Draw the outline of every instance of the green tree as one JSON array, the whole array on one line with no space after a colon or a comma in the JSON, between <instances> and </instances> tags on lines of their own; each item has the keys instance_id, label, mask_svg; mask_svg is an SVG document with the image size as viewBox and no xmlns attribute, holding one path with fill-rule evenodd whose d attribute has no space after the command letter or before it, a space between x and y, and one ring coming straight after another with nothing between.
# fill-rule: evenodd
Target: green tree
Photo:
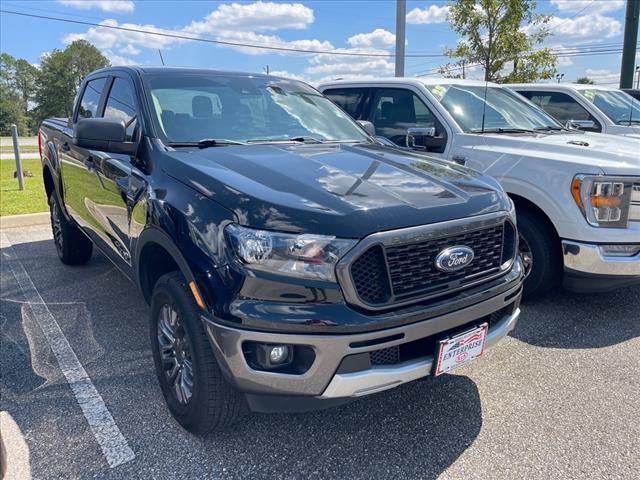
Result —
<instances>
[{"instance_id":1,"label":"green tree","mask_svg":"<svg viewBox=\"0 0 640 480\"><path fill-rule=\"evenodd\" d=\"M585 84L592 85L596 83L591 79L587 77L581 77L576 80L577 85L578 84Z\"/></svg>"},{"instance_id":2,"label":"green tree","mask_svg":"<svg viewBox=\"0 0 640 480\"><path fill-rule=\"evenodd\" d=\"M535 13L536 3L532 0L452 0L450 4L449 19L450 26L460 37L456 47L445 52L449 56L461 59L470 64L480 64L485 70L485 80L500 82L531 81L551 78L556 72L557 59L549 49L532 50L550 34L546 26L550 18ZM504 73L512 65L512 72Z\"/></svg>"},{"instance_id":3,"label":"green tree","mask_svg":"<svg viewBox=\"0 0 640 480\"><path fill-rule=\"evenodd\" d=\"M0 135L4 136L11 135L11 125L16 124L18 128L18 132L22 135L28 132L28 125L27 118L21 108L21 100L19 95L5 84L0 82Z\"/></svg>"},{"instance_id":4,"label":"green tree","mask_svg":"<svg viewBox=\"0 0 640 480\"><path fill-rule=\"evenodd\" d=\"M54 50L46 55L41 59L40 72L37 82L38 86L35 97L37 105L37 123L48 117L71 117L74 96L83 78L92 71L109 65L108 59L93 45L83 40L76 40L63 50Z\"/></svg>"},{"instance_id":5,"label":"green tree","mask_svg":"<svg viewBox=\"0 0 640 480\"><path fill-rule=\"evenodd\" d=\"M37 69L25 60L16 58L6 53L1 53L0 58L0 127L2 135L10 135L10 127L14 122L18 127L20 134L28 134L29 105L33 98Z\"/></svg>"}]
</instances>

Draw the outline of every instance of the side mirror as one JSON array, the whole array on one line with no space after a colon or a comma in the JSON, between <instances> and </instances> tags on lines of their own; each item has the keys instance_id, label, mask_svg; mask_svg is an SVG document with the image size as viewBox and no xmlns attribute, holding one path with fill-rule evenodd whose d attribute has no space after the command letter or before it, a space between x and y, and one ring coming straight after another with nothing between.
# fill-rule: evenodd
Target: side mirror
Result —
<instances>
[{"instance_id":1,"label":"side mirror","mask_svg":"<svg viewBox=\"0 0 640 480\"><path fill-rule=\"evenodd\" d=\"M74 133L73 144L83 148L113 153L134 154L138 145L134 142L126 142L126 129L125 122L121 120L102 118L85 118L78 120L74 128Z\"/></svg>"},{"instance_id":2,"label":"side mirror","mask_svg":"<svg viewBox=\"0 0 640 480\"><path fill-rule=\"evenodd\" d=\"M571 129L592 129L595 127L595 123L593 121L589 120L568 120L566 123L566 128Z\"/></svg>"},{"instance_id":3,"label":"side mirror","mask_svg":"<svg viewBox=\"0 0 640 480\"><path fill-rule=\"evenodd\" d=\"M376 135L376 130L374 125L372 122L364 120L357 120L357 122L366 132L368 134L373 137L377 136Z\"/></svg>"},{"instance_id":4,"label":"side mirror","mask_svg":"<svg viewBox=\"0 0 640 480\"><path fill-rule=\"evenodd\" d=\"M407 129L406 140L406 147L422 150L426 150L426 146L416 145L415 142L415 137L421 137L434 138L436 134L434 127L413 127Z\"/></svg>"}]
</instances>

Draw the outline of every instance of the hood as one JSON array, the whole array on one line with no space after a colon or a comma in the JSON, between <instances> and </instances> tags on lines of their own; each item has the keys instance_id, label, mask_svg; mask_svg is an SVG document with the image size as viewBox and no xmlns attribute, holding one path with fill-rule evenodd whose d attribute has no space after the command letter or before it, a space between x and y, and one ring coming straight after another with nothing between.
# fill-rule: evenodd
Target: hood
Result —
<instances>
[{"instance_id":1,"label":"hood","mask_svg":"<svg viewBox=\"0 0 640 480\"><path fill-rule=\"evenodd\" d=\"M169 151L170 158L162 166L166 173L197 190L235 213L238 222L244 225L273 230L327 234L348 238L359 238L375 232L443 221L509 209L509 201L496 181L477 172L442 161L377 145L316 144L296 145L255 145Z\"/></svg>"},{"instance_id":2,"label":"hood","mask_svg":"<svg viewBox=\"0 0 640 480\"><path fill-rule=\"evenodd\" d=\"M563 132L559 133L528 135L489 134L483 135L484 141L479 140L479 135L473 135L475 140L469 142L468 148L475 150L487 150L522 157L539 158L547 160L556 160L576 164L576 172L580 172L580 167L586 167L585 174L598 170L605 174L618 175L640 175L640 140L628 137L596 133L571 133Z\"/></svg>"}]
</instances>

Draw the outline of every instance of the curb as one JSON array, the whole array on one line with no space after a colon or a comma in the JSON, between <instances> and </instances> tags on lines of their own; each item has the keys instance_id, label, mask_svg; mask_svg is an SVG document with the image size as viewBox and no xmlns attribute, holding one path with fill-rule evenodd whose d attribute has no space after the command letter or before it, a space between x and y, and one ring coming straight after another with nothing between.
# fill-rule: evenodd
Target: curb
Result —
<instances>
[{"instance_id":1,"label":"curb","mask_svg":"<svg viewBox=\"0 0 640 480\"><path fill-rule=\"evenodd\" d=\"M50 223L50 216L49 212L44 212L40 213L36 213L17 215L4 216L0 217L0 228L4 229L11 228L30 227L28 226L46 225Z\"/></svg>"}]
</instances>

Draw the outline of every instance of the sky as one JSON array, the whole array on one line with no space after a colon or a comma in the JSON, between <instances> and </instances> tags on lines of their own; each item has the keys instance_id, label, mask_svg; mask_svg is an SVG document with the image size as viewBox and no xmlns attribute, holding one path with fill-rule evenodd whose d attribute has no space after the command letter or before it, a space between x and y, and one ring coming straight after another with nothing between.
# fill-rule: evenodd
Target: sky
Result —
<instances>
[{"instance_id":1,"label":"sky","mask_svg":"<svg viewBox=\"0 0 640 480\"><path fill-rule=\"evenodd\" d=\"M326 54L267 50L183 39L0 13L0 50L37 65L41 57L53 49L61 49L75 39L86 39L100 49L114 65L159 65L161 51L166 65L191 66L262 73L268 66L270 73L304 80L314 84L331 79L394 76L394 58L385 55L394 52L396 4L394 0L331 0L288 2L246 2L170 0L74 0L29 1L1 0L2 9L96 24L159 32L201 39L331 53ZM539 0L537 6L538 13L549 15L552 34L543 44L559 52L575 51L576 47L591 53L595 49L622 48L625 0ZM405 76L427 75L438 76L437 68L451 60L440 56L446 47L455 47L457 36L447 25L447 1L408 0L407 5L406 54L437 55L426 57L407 57L405 64ZM559 57L558 71L564 74L563 81L571 81L586 75L600 84L618 85L621 53L610 53L605 55ZM482 70L471 67L468 78L482 78ZM335 52L366 54L362 55L334 55Z\"/></svg>"}]
</instances>

